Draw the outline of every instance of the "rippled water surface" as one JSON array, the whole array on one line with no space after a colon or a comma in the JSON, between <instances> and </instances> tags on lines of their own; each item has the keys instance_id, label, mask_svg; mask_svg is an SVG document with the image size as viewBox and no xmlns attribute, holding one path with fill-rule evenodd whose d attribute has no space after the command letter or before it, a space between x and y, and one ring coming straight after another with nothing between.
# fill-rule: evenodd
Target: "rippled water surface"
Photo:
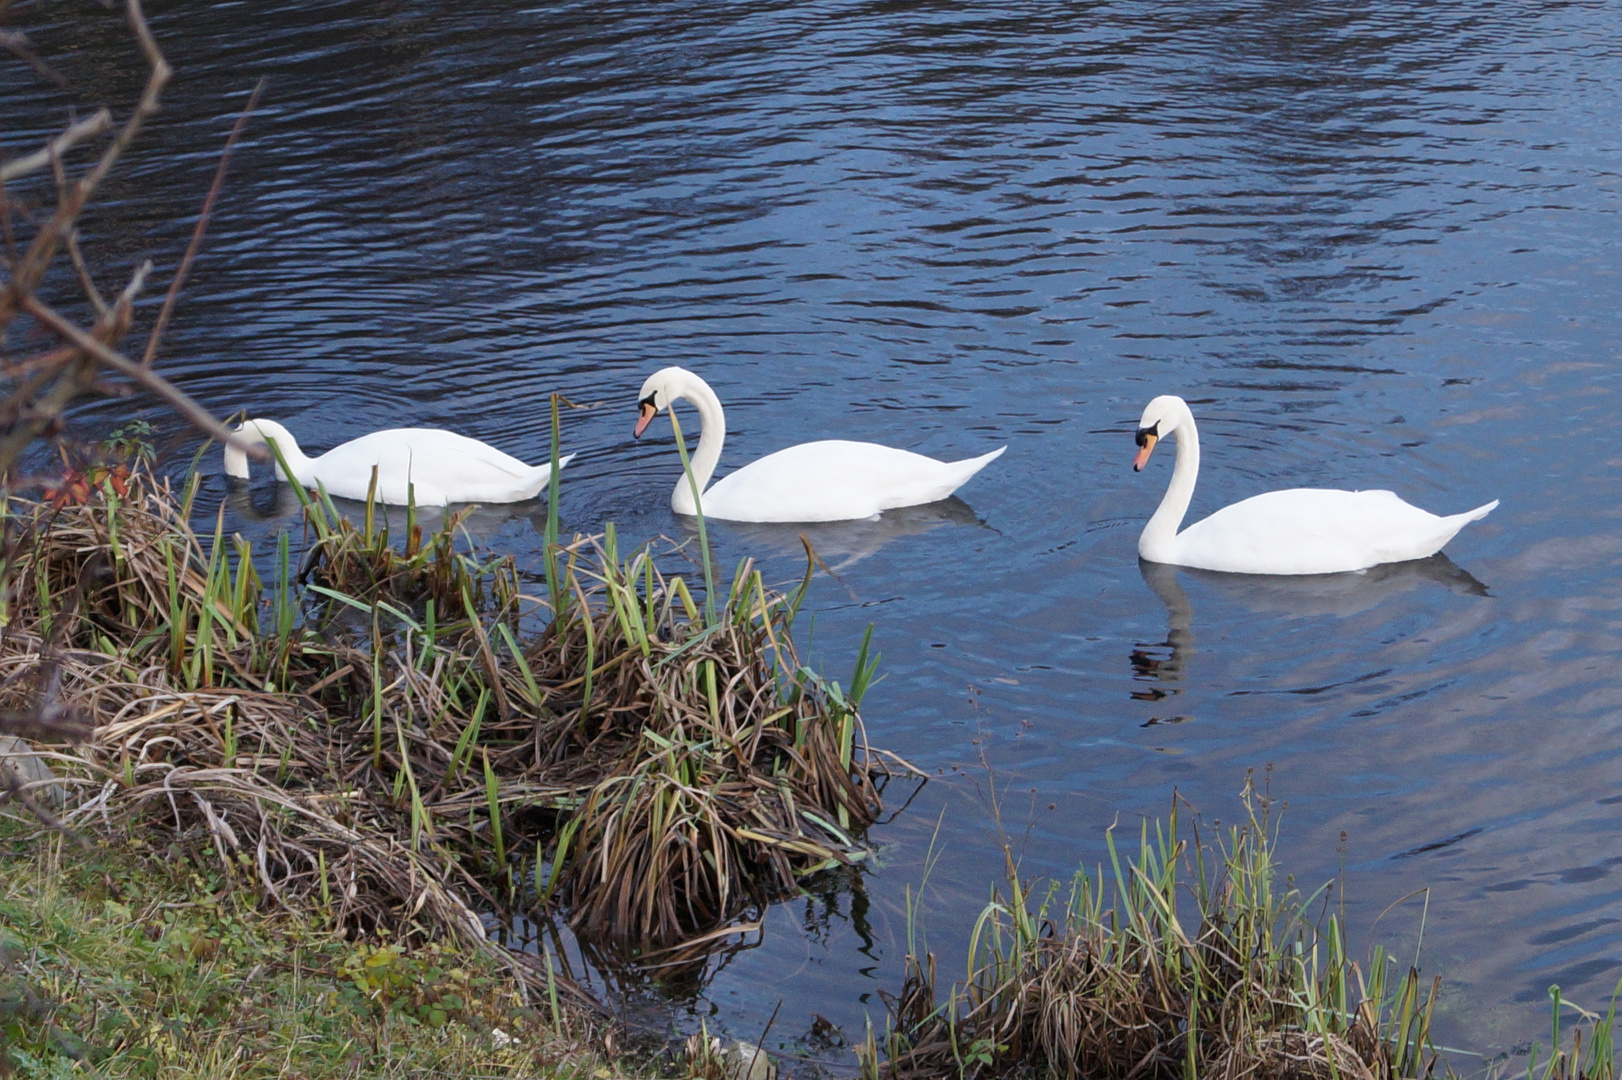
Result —
<instances>
[{"instance_id":1,"label":"rippled water surface","mask_svg":"<svg viewBox=\"0 0 1622 1080\"><path fill-rule=\"evenodd\" d=\"M1128 3L592 3L528 8L377 1L158 10L153 22L179 73L162 116L84 232L110 276L145 254L174 265L233 115L258 75L270 77L160 364L211 408L279 418L314 450L384 425L446 425L539 462L553 390L587 407L566 414L565 528L684 535L667 502L678 468L666 423L630 441L641 379L668 363L700 370L729 406L725 468L805 438L865 438L951 458L1010 448L950 503L814 532L838 578L816 586L813 654L841 676L870 622L885 663L864 710L873 740L940 776L876 836L879 866L848 888L772 910L757 938L675 1002L748 1038L782 1005L769 1042L805 1036L820 1013L854 1039L901 975L905 889L919 883L932 839L943 855L924 891L925 926L949 973L1001 867L985 762L1027 872L1063 873L1103 855L1102 829L1166 811L1175 789L1209 816L1232 817L1247 769L1270 767L1272 792L1286 800L1283 861L1311 886L1345 870L1350 925L1364 929L1397 897L1430 886L1423 961L1448 979L1443 1038L1494 1053L1543 1031L1549 983L1592 1006L1622 977L1622 426L1614 415L1622 341L1619 3ZM1386 487L1436 512L1503 501L1436 560L1323 579L1257 579L1139 567L1134 541L1169 478L1169 453L1134 477L1132 427L1149 397L1185 395L1202 423L1204 464L1194 514L1276 486ZM114 18L94 27L33 22L33 37L77 86L113 78L126 103L141 74ZM93 100L35 85L0 67L0 140L20 149ZM781 579L796 574L797 530L716 524L723 559L759 555ZM481 540L534 562L539 509L530 505L479 517ZM1411 952L1420 902L1387 914L1372 936ZM196 439L160 415L177 473ZM235 501L228 525L259 536L272 528ZM77 421L97 433L118 410L97 405ZM208 455L210 510L227 489Z\"/></svg>"}]
</instances>

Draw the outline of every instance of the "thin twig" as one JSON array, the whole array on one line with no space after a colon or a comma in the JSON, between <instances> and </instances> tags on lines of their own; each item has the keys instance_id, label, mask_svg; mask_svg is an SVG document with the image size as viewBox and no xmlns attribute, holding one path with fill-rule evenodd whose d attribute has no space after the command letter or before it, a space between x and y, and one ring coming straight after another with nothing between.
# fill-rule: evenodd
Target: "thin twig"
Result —
<instances>
[{"instance_id":1,"label":"thin twig","mask_svg":"<svg viewBox=\"0 0 1622 1080\"><path fill-rule=\"evenodd\" d=\"M88 841L65 824L31 797L26 790L25 785L8 766L0 763L0 803L6 798L13 799L25 808L43 825L74 841L80 848L89 848Z\"/></svg>"},{"instance_id":2,"label":"thin twig","mask_svg":"<svg viewBox=\"0 0 1622 1080\"><path fill-rule=\"evenodd\" d=\"M45 167L50 164L52 157L60 157L69 149L82 140L104 133L112 127L112 115L108 109L104 108L88 118L73 124L38 151L6 162L0 166L0 182L8 182Z\"/></svg>"},{"instance_id":3,"label":"thin twig","mask_svg":"<svg viewBox=\"0 0 1622 1080\"><path fill-rule=\"evenodd\" d=\"M226 140L214 178L205 198L195 229L168 291L162 308L151 332L141 360L142 366L150 366L173 311L181 288L195 259L206 231L216 199L220 193L234 146L245 127L247 121L256 108L266 84L266 79L261 77Z\"/></svg>"},{"instance_id":4,"label":"thin twig","mask_svg":"<svg viewBox=\"0 0 1622 1080\"><path fill-rule=\"evenodd\" d=\"M183 415L195 426L217 440L236 446L260 460L269 460L268 452L230 431L194 400L169 382L149 369L132 361L90 336L30 294L24 299L23 306L34 317L99 362L128 376L162 398Z\"/></svg>"},{"instance_id":5,"label":"thin twig","mask_svg":"<svg viewBox=\"0 0 1622 1080\"><path fill-rule=\"evenodd\" d=\"M0 293L0 326L7 324L42 280L58 247L72 230L73 224L99 185L125 150L132 144L144 121L158 111L161 93L172 75L172 70L159 51L146 24L139 0L127 0L128 20L151 67L149 78L135 109L96 162L74 186L70 198L59 205L50 222L40 230L21 259L17 261L11 279Z\"/></svg>"},{"instance_id":6,"label":"thin twig","mask_svg":"<svg viewBox=\"0 0 1622 1080\"><path fill-rule=\"evenodd\" d=\"M0 30L0 46L4 46L29 65L41 79L51 82L60 87L66 85L65 80L53 69L33 52L27 37L21 32Z\"/></svg>"},{"instance_id":7,"label":"thin twig","mask_svg":"<svg viewBox=\"0 0 1622 1080\"><path fill-rule=\"evenodd\" d=\"M72 262L79 276L81 285L100 317L106 314L107 306L100 294L89 271L79 246L77 229L69 234L66 244Z\"/></svg>"}]
</instances>

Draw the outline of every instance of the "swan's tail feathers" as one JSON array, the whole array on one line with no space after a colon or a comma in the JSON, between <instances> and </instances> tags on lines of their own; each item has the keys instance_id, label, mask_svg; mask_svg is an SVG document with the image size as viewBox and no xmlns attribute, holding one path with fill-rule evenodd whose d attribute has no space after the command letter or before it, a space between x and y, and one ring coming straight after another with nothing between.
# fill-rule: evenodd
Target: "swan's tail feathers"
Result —
<instances>
[{"instance_id":1,"label":"swan's tail feathers","mask_svg":"<svg viewBox=\"0 0 1622 1080\"><path fill-rule=\"evenodd\" d=\"M1407 554L1403 558L1421 558L1436 554L1449 542L1469 523L1482 519L1498 506L1498 499L1467 512L1441 518L1429 544L1423 545L1423 549L1416 554Z\"/></svg>"},{"instance_id":2,"label":"swan's tail feathers","mask_svg":"<svg viewBox=\"0 0 1622 1080\"><path fill-rule=\"evenodd\" d=\"M530 498L534 497L544 490L552 477L552 472L549 463L535 467L535 474L532 480L532 486L528 487L521 498ZM560 457L558 461L559 470L566 466L576 455L572 453ZM514 499L509 494L508 499Z\"/></svg>"},{"instance_id":3,"label":"swan's tail feathers","mask_svg":"<svg viewBox=\"0 0 1622 1080\"><path fill-rule=\"evenodd\" d=\"M896 506L913 505L940 500L949 497L982 469L1006 450L1004 445L989 453L973 458L947 463L947 469L941 475L944 480L938 487L932 485L927 492L921 491L915 492L913 497L905 501L898 501L888 504Z\"/></svg>"},{"instance_id":4,"label":"swan's tail feathers","mask_svg":"<svg viewBox=\"0 0 1622 1080\"><path fill-rule=\"evenodd\" d=\"M963 481L969 479L990 463L1002 455L1008 447L1004 445L986 454L970 459L965 459L954 464L966 467L963 473Z\"/></svg>"}]
</instances>

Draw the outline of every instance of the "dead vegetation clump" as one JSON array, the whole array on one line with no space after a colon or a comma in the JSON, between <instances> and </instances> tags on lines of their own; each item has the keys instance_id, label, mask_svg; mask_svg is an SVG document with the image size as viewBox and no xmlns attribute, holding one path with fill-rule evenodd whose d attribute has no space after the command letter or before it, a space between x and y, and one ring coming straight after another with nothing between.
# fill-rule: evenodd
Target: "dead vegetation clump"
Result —
<instances>
[{"instance_id":1,"label":"dead vegetation clump","mask_svg":"<svg viewBox=\"0 0 1622 1080\"><path fill-rule=\"evenodd\" d=\"M350 525L323 498L306 502L309 554L297 562L285 533L262 581L249 544L216 528L209 543L189 526L194 483L178 495L137 465L121 488L103 481L82 504L9 503L0 625L0 709L37 710L43 696L95 725L89 745L51 758L78 793L69 824L136 819L207 849L238 885L288 907L322 910L342 927L417 926L487 949L484 914L559 909L583 939L639 956L706 936L723 937L750 908L792 892L804 874L864 858L861 835L878 813L885 768L867 746L856 706L871 669L864 650L850 692L799 665L788 633L800 594L775 593L746 561L724 595L700 593L662 570L646 548L622 557L613 532L550 549L548 598L530 597L510 558L481 560L456 540L457 516L427 539L413 520L399 548L373 513Z\"/></svg>"},{"instance_id":2,"label":"dead vegetation clump","mask_svg":"<svg viewBox=\"0 0 1622 1080\"><path fill-rule=\"evenodd\" d=\"M1136 859L1122 859L1110 837L1110 866L1078 874L1067 889L1021 882L1011 860L1007 885L980 915L970 947L970 978L938 996L933 957L910 958L902 993L890 1001L890 1024L882 1040L872 1033L861 1053L864 1075L874 1080L1031 1075L1094 1080L1390 1080L1430 1076L1437 1062L1428 1036L1438 988L1376 947L1366 972L1349 956L1338 916L1314 917L1311 910L1324 894L1304 898L1281 876L1273 860L1264 798L1260 815L1246 786L1247 820L1207 846L1196 828L1183 836L1175 806L1168 827L1143 830Z\"/></svg>"}]
</instances>

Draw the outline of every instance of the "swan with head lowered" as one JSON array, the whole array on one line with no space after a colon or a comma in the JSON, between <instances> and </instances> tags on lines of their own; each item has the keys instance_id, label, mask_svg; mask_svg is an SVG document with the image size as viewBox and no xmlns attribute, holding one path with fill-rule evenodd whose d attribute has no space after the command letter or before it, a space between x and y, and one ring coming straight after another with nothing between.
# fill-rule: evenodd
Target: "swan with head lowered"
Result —
<instances>
[{"instance_id":1,"label":"swan with head lowered","mask_svg":"<svg viewBox=\"0 0 1622 1080\"><path fill-rule=\"evenodd\" d=\"M1300 488L1268 492L1233 504L1178 532L1191 499L1199 467L1199 442L1193 415L1182 398L1168 395L1151 400L1139 422L1134 470L1142 471L1158 441L1170 436L1176 441L1176 458L1169 489L1139 538L1139 556L1148 561L1233 573L1298 575L1355 571L1381 564L1424 558L1435 554L1468 523L1483 518L1499 504L1496 500L1467 512L1443 517L1425 511L1384 490L1356 491Z\"/></svg>"},{"instance_id":2,"label":"swan with head lowered","mask_svg":"<svg viewBox=\"0 0 1622 1080\"><path fill-rule=\"evenodd\" d=\"M647 378L641 390L635 436L639 438L656 416L679 400L691 401L701 418L701 434L690 464L705 517L742 522L820 522L870 518L887 509L931 503L946 498L1007 448L1003 446L985 455L956 462L943 462L915 453L866 442L824 440L794 445L761 458L709 485L721 453L727 427L720 399L702 378L680 367L669 367ZM672 491L671 506L676 513L690 515L697 513L691 484L684 474Z\"/></svg>"},{"instance_id":3,"label":"swan with head lowered","mask_svg":"<svg viewBox=\"0 0 1622 1080\"><path fill-rule=\"evenodd\" d=\"M464 502L507 503L534 498L551 478L551 464L531 466L482 442L442 429L402 428L374 432L346 442L317 457L307 457L284 426L267 419L251 419L237 429L249 445L263 446L273 439L287 465L286 472L277 464L278 477L313 488L320 484L332 496L363 501L370 490L374 466L377 473L376 499L385 504L430 506ZM223 454L226 474L243 479L249 476L247 456L242 449L228 443ZM559 459L560 469L573 455Z\"/></svg>"}]
</instances>

